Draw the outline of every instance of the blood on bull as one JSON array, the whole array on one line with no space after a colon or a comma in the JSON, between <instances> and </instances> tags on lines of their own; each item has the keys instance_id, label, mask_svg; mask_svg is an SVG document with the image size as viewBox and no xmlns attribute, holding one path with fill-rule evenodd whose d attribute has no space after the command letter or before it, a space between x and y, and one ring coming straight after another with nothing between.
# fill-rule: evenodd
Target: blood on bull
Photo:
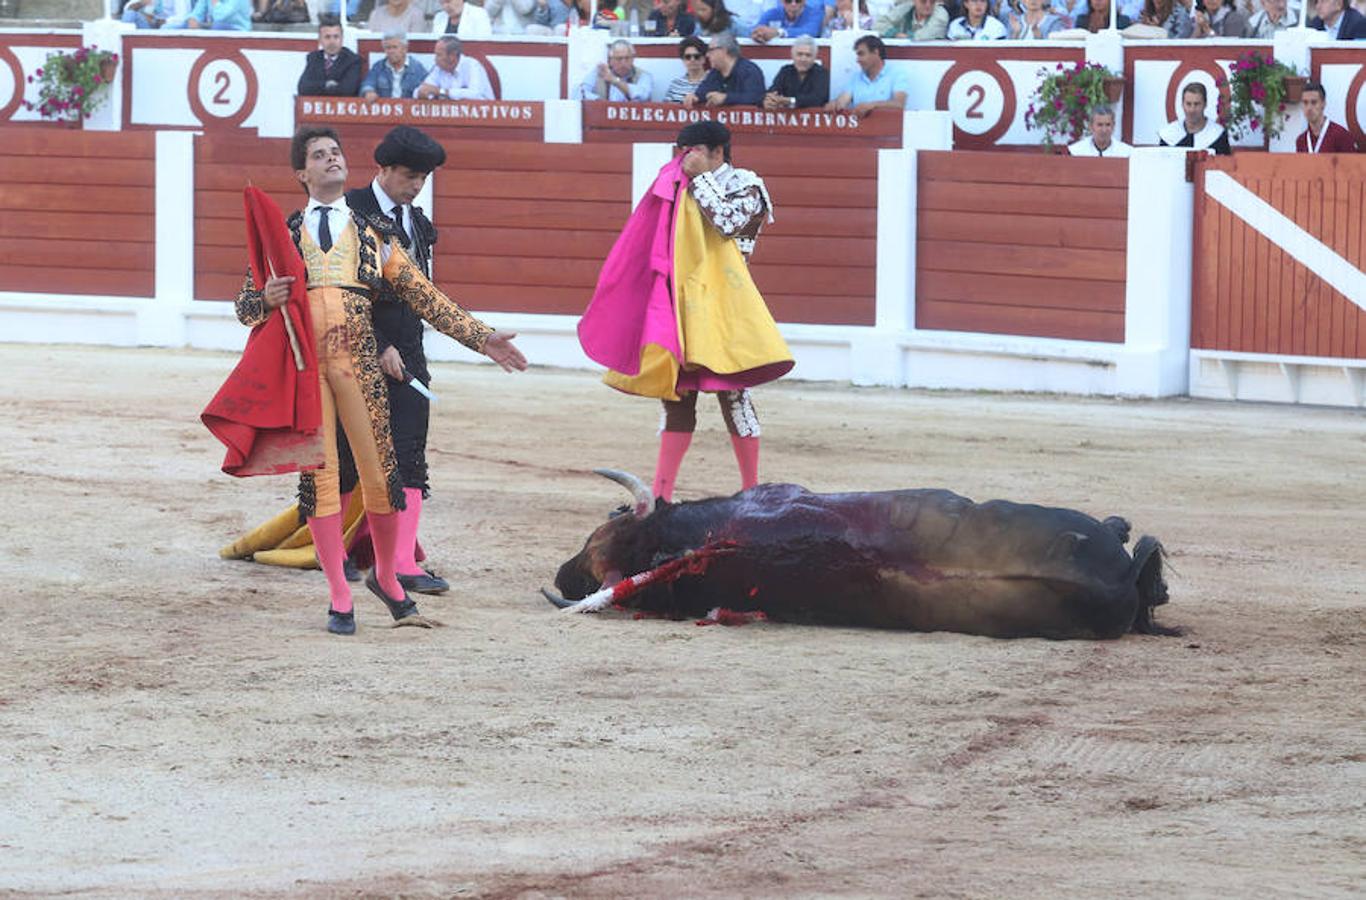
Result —
<instances>
[{"instance_id":1,"label":"blood on bull","mask_svg":"<svg viewBox=\"0 0 1366 900\"><path fill-rule=\"evenodd\" d=\"M1154 623L1153 608L1168 602L1161 543L1145 535L1128 551L1130 524L1116 515L1101 521L1079 511L995 500L978 504L951 491L930 489L818 494L792 484L764 484L729 497L677 503L655 502L649 489L632 474L604 469L597 472L631 490L633 502L592 533L581 551L561 566L548 597L558 608L599 608L609 602L677 618L699 617L718 607L741 612L763 612L771 621L963 633L1001 638L1114 639L1127 633L1176 634ZM629 589L595 594L617 584ZM579 602L599 595L603 602Z\"/></svg>"}]
</instances>

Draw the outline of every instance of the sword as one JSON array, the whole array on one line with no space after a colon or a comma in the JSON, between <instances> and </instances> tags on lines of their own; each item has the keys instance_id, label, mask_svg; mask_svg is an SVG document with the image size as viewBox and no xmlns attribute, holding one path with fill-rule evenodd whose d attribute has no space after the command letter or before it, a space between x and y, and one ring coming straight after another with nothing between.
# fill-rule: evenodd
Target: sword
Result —
<instances>
[{"instance_id":1,"label":"sword","mask_svg":"<svg viewBox=\"0 0 1366 900\"><path fill-rule=\"evenodd\" d=\"M425 385L420 380L416 378L405 368L403 371L403 382L433 403L437 401L436 395Z\"/></svg>"}]
</instances>

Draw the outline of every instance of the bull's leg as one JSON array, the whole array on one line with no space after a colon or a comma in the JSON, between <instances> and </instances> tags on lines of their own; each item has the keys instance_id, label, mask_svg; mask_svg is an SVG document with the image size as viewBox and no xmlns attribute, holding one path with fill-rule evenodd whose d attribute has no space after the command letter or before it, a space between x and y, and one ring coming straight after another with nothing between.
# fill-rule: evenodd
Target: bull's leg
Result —
<instances>
[{"instance_id":1,"label":"bull's leg","mask_svg":"<svg viewBox=\"0 0 1366 900\"><path fill-rule=\"evenodd\" d=\"M1163 573L1164 548L1155 538L1145 535L1135 544L1132 574L1138 595L1138 606L1132 630L1137 633L1153 635L1176 636L1183 632L1180 628L1159 626L1153 619L1153 609L1168 602L1169 596Z\"/></svg>"}]
</instances>

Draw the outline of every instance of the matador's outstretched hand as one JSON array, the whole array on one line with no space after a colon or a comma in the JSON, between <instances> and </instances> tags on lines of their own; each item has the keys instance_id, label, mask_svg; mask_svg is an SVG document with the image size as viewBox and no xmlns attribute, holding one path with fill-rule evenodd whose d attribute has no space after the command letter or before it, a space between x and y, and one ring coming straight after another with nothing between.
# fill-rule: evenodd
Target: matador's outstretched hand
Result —
<instances>
[{"instance_id":1,"label":"matador's outstretched hand","mask_svg":"<svg viewBox=\"0 0 1366 900\"><path fill-rule=\"evenodd\" d=\"M501 331L493 331L485 340L484 353L506 371L524 371L527 367L527 362L524 356L512 342L517 333Z\"/></svg>"}]
</instances>

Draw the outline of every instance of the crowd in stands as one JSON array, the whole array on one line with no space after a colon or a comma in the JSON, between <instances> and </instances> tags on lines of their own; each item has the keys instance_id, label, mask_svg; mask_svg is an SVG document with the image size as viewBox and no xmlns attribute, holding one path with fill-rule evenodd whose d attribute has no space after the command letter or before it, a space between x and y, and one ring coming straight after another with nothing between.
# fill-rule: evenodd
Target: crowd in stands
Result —
<instances>
[{"instance_id":1,"label":"crowd in stands","mask_svg":"<svg viewBox=\"0 0 1366 900\"><path fill-rule=\"evenodd\" d=\"M1093 32L1109 28L1112 1L1119 29L1140 26L1141 35L1199 39L1215 37L1269 39L1277 32L1298 25L1301 2L1312 3L1310 26L1330 33L1337 40L1366 40L1366 0L647 0L406 0L377 0L361 24L379 34L452 35L468 40L499 34L562 35L577 26L605 29L618 36L696 37L704 41L719 36L748 39L758 43L803 37L822 38L841 30L870 31L882 37L913 40L1039 40L1077 29ZM300 24L319 20L319 13L340 15L340 0L124 0L121 19L140 28L198 28L222 30L250 30L253 23ZM361 13L362 0L344 0L347 19L354 22Z\"/></svg>"}]
</instances>

